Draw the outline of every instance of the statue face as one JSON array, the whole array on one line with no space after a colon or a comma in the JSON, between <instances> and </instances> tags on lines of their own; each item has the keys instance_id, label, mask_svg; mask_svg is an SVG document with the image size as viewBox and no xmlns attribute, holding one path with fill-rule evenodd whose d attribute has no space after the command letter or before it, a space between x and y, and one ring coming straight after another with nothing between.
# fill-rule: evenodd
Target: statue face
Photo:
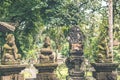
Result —
<instances>
[{"instance_id":1,"label":"statue face","mask_svg":"<svg viewBox=\"0 0 120 80\"><path fill-rule=\"evenodd\" d=\"M50 46L50 38L49 37L45 37L44 43L44 47L46 47Z\"/></svg>"},{"instance_id":2,"label":"statue face","mask_svg":"<svg viewBox=\"0 0 120 80\"><path fill-rule=\"evenodd\" d=\"M46 43L50 43L50 38L48 37L46 37L44 41Z\"/></svg>"},{"instance_id":3,"label":"statue face","mask_svg":"<svg viewBox=\"0 0 120 80\"><path fill-rule=\"evenodd\" d=\"M15 39L13 34L9 34L7 37L7 43L12 46L14 43Z\"/></svg>"}]
</instances>

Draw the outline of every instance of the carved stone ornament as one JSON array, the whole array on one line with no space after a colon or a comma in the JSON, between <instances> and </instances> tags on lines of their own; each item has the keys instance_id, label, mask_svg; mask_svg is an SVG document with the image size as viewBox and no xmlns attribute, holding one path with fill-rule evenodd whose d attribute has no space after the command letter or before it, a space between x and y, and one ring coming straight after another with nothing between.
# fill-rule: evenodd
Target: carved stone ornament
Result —
<instances>
[{"instance_id":1,"label":"carved stone ornament","mask_svg":"<svg viewBox=\"0 0 120 80\"><path fill-rule=\"evenodd\" d=\"M82 64L84 60L83 51L83 42L84 36L82 32L79 28L78 26L73 26L75 27L71 27L69 30L68 37L67 38L69 42L69 56L66 60L66 65L68 68L69 77L68 75L66 78L66 80L84 80L84 71L82 69Z\"/></svg>"},{"instance_id":2,"label":"carved stone ornament","mask_svg":"<svg viewBox=\"0 0 120 80\"><path fill-rule=\"evenodd\" d=\"M38 72L37 77L37 79L35 80L58 80L56 74L54 72L56 69L58 65L56 61L55 63L55 56L53 50L51 48L51 42L49 37L45 37L43 46L41 50L40 51L38 60L38 64L33 65L38 69L39 74Z\"/></svg>"},{"instance_id":3,"label":"carved stone ornament","mask_svg":"<svg viewBox=\"0 0 120 80\"><path fill-rule=\"evenodd\" d=\"M13 34L8 34L6 39L6 43L4 44L3 49L2 62L1 63L6 65L11 64L19 64L20 62L21 55L19 53L18 55L18 50L16 44L15 43L15 39Z\"/></svg>"},{"instance_id":4,"label":"carved stone ornament","mask_svg":"<svg viewBox=\"0 0 120 80\"><path fill-rule=\"evenodd\" d=\"M45 38L44 42L43 47L40 51L39 58L39 63L54 63L54 59L55 57L52 49L51 48L51 42L49 37L45 37Z\"/></svg>"}]
</instances>

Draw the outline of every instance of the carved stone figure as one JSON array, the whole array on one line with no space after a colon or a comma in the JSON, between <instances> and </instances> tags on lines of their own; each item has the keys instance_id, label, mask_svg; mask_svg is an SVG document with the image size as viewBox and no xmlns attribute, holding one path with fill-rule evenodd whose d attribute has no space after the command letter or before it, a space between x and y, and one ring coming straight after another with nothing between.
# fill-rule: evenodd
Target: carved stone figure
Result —
<instances>
[{"instance_id":1,"label":"carved stone figure","mask_svg":"<svg viewBox=\"0 0 120 80\"><path fill-rule=\"evenodd\" d=\"M17 61L20 60L21 56L22 55L18 54L18 50L15 43L15 39L13 34L8 34L6 40L6 42L3 47L3 53L2 60L2 64L4 64L8 63L9 65L9 63L14 64L16 64Z\"/></svg>"},{"instance_id":2,"label":"carved stone figure","mask_svg":"<svg viewBox=\"0 0 120 80\"><path fill-rule=\"evenodd\" d=\"M99 45L98 46L98 58L96 62L100 62L98 63L105 62L112 62L112 54L110 54L108 46L107 42L108 44L108 40L106 38L102 38L100 41Z\"/></svg>"},{"instance_id":3,"label":"carved stone figure","mask_svg":"<svg viewBox=\"0 0 120 80\"><path fill-rule=\"evenodd\" d=\"M79 28L80 27L74 26L76 27L72 27L69 31L68 37L67 38L69 42L69 44L70 54L69 52L70 55L74 53L75 52L77 53L73 55L83 55L83 42L84 36L82 32Z\"/></svg>"},{"instance_id":4,"label":"carved stone figure","mask_svg":"<svg viewBox=\"0 0 120 80\"><path fill-rule=\"evenodd\" d=\"M108 45L109 41L109 38L107 37L108 35L108 29L103 29L105 30L103 35L103 32L100 33L100 37L98 43L98 48L97 46L98 50L97 53L98 53L96 61L96 63L92 63L90 64L94 67L95 71L93 71L93 74L92 72L94 78L97 80L117 80L117 74L116 70L119 64L118 63L114 63L112 60L113 56L110 51L109 48L109 43Z\"/></svg>"},{"instance_id":5,"label":"carved stone figure","mask_svg":"<svg viewBox=\"0 0 120 80\"><path fill-rule=\"evenodd\" d=\"M56 61L55 60L55 56L53 50L51 48L51 42L49 37L45 37L43 46L41 50L40 51L38 59L38 64L33 65L38 69L37 79L35 80L58 80L56 74L54 73L58 65Z\"/></svg>"},{"instance_id":6,"label":"carved stone figure","mask_svg":"<svg viewBox=\"0 0 120 80\"><path fill-rule=\"evenodd\" d=\"M67 80L84 80L84 71L82 69L82 64L84 60L83 53L83 42L84 36L82 32L79 28L80 27L75 26L73 27L71 27L69 31L68 37L67 38L69 42L69 56L66 60L66 64L68 68L69 77L68 75L66 79Z\"/></svg>"},{"instance_id":7,"label":"carved stone figure","mask_svg":"<svg viewBox=\"0 0 120 80\"><path fill-rule=\"evenodd\" d=\"M40 63L45 63L43 62L47 63L51 63L52 62L53 64L54 60L54 54L52 50L51 49L51 45L50 38L49 37L45 37L45 38L44 42L43 47L40 52L39 59Z\"/></svg>"}]
</instances>

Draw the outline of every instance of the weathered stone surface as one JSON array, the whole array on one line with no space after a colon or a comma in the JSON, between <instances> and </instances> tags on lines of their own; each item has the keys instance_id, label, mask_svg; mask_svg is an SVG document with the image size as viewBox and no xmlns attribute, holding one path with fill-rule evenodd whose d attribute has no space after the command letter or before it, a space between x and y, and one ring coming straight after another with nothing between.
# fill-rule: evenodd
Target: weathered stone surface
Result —
<instances>
[{"instance_id":1,"label":"weathered stone surface","mask_svg":"<svg viewBox=\"0 0 120 80\"><path fill-rule=\"evenodd\" d=\"M114 63L113 60L113 55L111 49L110 51L110 46L109 41L110 41L108 37L107 38L108 34L107 27L104 32L105 32L104 36L99 36L98 44L96 53L97 53L97 57L95 61L97 63L92 63L92 65L96 71L93 72L93 77L97 79L95 80L117 80L117 73L115 73L116 68L117 70L118 64L119 63ZM103 33L100 33L100 35L103 35Z\"/></svg>"},{"instance_id":2,"label":"weathered stone surface","mask_svg":"<svg viewBox=\"0 0 120 80\"><path fill-rule=\"evenodd\" d=\"M95 80L117 80L117 73L114 71L117 69L118 65L117 63L92 63L93 68L94 67L96 71L93 72L93 77L97 79Z\"/></svg>"},{"instance_id":3,"label":"weathered stone surface","mask_svg":"<svg viewBox=\"0 0 120 80\"><path fill-rule=\"evenodd\" d=\"M56 68L57 68L58 64L56 63L49 63L45 64L37 64L33 65L36 67L34 68L37 68L40 73L43 72L48 72L53 73Z\"/></svg>"},{"instance_id":4,"label":"weathered stone surface","mask_svg":"<svg viewBox=\"0 0 120 80\"><path fill-rule=\"evenodd\" d=\"M6 40L6 42L3 47L3 51L2 55L3 53L2 58L1 64L5 65L9 65L10 63L10 65L15 64L20 64L20 60L21 56L22 55L18 54L18 50L16 44L15 43L15 39L13 34L8 34Z\"/></svg>"},{"instance_id":5,"label":"weathered stone surface","mask_svg":"<svg viewBox=\"0 0 120 80\"><path fill-rule=\"evenodd\" d=\"M11 76L9 75L5 76L1 76L0 79L1 80L11 80Z\"/></svg>"},{"instance_id":6,"label":"weathered stone surface","mask_svg":"<svg viewBox=\"0 0 120 80\"><path fill-rule=\"evenodd\" d=\"M27 78L29 79L24 79L27 80L36 80L36 78Z\"/></svg>"},{"instance_id":7,"label":"weathered stone surface","mask_svg":"<svg viewBox=\"0 0 120 80\"><path fill-rule=\"evenodd\" d=\"M113 58L113 56L109 48L109 43L108 45L109 39L106 35L106 37L104 36L103 38L102 36L98 42L98 46L95 46L98 48L96 52L98 53L97 58L95 61L98 63L111 63Z\"/></svg>"},{"instance_id":8,"label":"weathered stone surface","mask_svg":"<svg viewBox=\"0 0 120 80\"><path fill-rule=\"evenodd\" d=\"M55 61L55 57L52 49L51 48L51 42L49 37L46 37L44 41L44 43L42 49L40 50L39 57L38 59L39 63L44 63L42 64L47 63L54 63Z\"/></svg>"},{"instance_id":9,"label":"weathered stone surface","mask_svg":"<svg viewBox=\"0 0 120 80\"><path fill-rule=\"evenodd\" d=\"M37 80L59 80L55 77L57 77L56 74L52 73L41 73L37 74Z\"/></svg>"},{"instance_id":10,"label":"weathered stone surface","mask_svg":"<svg viewBox=\"0 0 120 80\"><path fill-rule=\"evenodd\" d=\"M13 26L5 22L0 22L0 32L7 32L14 31L15 30L15 26Z\"/></svg>"},{"instance_id":11,"label":"weathered stone surface","mask_svg":"<svg viewBox=\"0 0 120 80\"><path fill-rule=\"evenodd\" d=\"M37 75L37 80L58 80L56 74L54 72L58 65L55 60L55 56L52 49L51 50L50 38L48 37L46 37L44 41L44 43L43 47L40 51L38 60L38 64L33 65L37 68L39 73Z\"/></svg>"},{"instance_id":12,"label":"weathered stone surface","mask_svg":"<svg viewBox=\"0 0 120 80\"><path fill-rule=\"evenodd\" d=\"M1 75L0 80L24 80L24 76L20 74L13 74L11 75L2 76Z\"/></svg>"},{"instance_id":13,"label":"weathered stone surface","mask_svg":"<svg viewBox=\"0 0 120 80\"><path fill-rule=\"evenodd\" d=\"M69 56L66 60L66 65L68 68L68 72L69 74L66 78L66 80L85 80L84 75L84 71L82 69L82 64L84 60L84 58L83 53L84 55L83 50L83 42L84 36L82 32L79 28L80 27L74 26L76 27L71 27L69 31L68 37L69 45L69 50L70 48L69 52Z\"/></svg>"},{"instance_id":14,"label":"weathered stone surface","mask_svg":"<svg viewBox=\"0 0 120 80\"><path fill-rule=\"evenodd\" d=\"M115 71L117 68L119 64L117 63L91 63L91 64L94 68L95 70L101 72L108 71L108 72L112 70L113 71Z\"/></svg>"},{"instance_id":15,"label":"weathered stone surface","mask_svg":"<svg viewBox=\"0 0 120 80\"><path fill-rule=\"evenodd\" d=\"M24 80L24 76L21 74L19 74L21 71L22 70L27 66L25 65L0 65L0 80Z\"/></svg>"},{"instance_id":16,"label":"weathered stone surface","mask_svg":"<svg viewBox=\"0 0 120 80\"><path fill-rule=\"evenodd\" d=\"M58 80L56 74L54 72L58 65L57 63L51 63L47 64L35 64L34 66L38 69L39 73L37 75L37 80Z\"/></svg>"},{"instance_id":17,"label":"weathered stone surface","mask_svg":"<svg viewBox=\"0 0 120 80\"><path fill-rule=\"evenodd\" d=\"M116 73L110 72L93 72L94 79L95 77L96 79L97 80L117 80L117 76Z\"/></svg>"},{"instance_id":18,"label":"weathered stone surface","mask_svg":"<svg viewBox=\"0 0 120 80\"><path fill-rule=\"evenodd\" d=\"M81 77L69 77L69 76L65 79L68 80L85 80L85 78Z\"/></svg>"}]
</instances>

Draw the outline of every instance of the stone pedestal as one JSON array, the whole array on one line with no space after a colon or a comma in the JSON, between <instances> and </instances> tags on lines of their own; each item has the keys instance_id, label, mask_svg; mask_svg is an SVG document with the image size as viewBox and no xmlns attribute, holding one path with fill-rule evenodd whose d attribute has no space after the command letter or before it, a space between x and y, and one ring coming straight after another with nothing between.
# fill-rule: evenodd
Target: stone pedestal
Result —
<instances>
[{"instance_id":1,"label":"stone pedestal","mask_svg":"<svg viewBox=\"0 0 120 80\"><path fill-rule=\"evenodd\" d=\"M45 63L43 64L35 64L34 66L38 69L39 73L37 75L37 79L35 80L58 80L56 74L54 72L58 65L57 63Z\"/></svg>"},{"instance_id":2,"label":"stone pedestal","mask_svg":"<svg viewBox=\"0 0 120 80\"><path fill-rule=\"evenodd\" d=\"M118 65L117 63L92 63L92 65L95 69L95 71L93 73L93 77L97 80L117 80L117 73L114 71L117 69Z\"/></svg>"},{"instance_id":3,"label":"stone pedestal","mask_svg":"<svg viewBox=\"0 0 120 80\"><path fill-rule=\"evenodd\" d=\"M84 71L82 70L82 66L81 65L84 59L84 57L82 56L72 56L68 58L66 63L68 68L70 68L68 70L69 76L66 77L66 80L85 80L84 77Z\"/></svg>"},{"instance_id":4,"label":"stone pedestal","mask_svg":"<svg viewBox=\"0 0 120 80\"><path fill-rule=\"evenodd\" d=\"M0 80L24 80L24 76L22 74L18 74L22 71L21 70L25 69L26 66L24 65L0 65Z\"/></svg>"}]
</instances>

